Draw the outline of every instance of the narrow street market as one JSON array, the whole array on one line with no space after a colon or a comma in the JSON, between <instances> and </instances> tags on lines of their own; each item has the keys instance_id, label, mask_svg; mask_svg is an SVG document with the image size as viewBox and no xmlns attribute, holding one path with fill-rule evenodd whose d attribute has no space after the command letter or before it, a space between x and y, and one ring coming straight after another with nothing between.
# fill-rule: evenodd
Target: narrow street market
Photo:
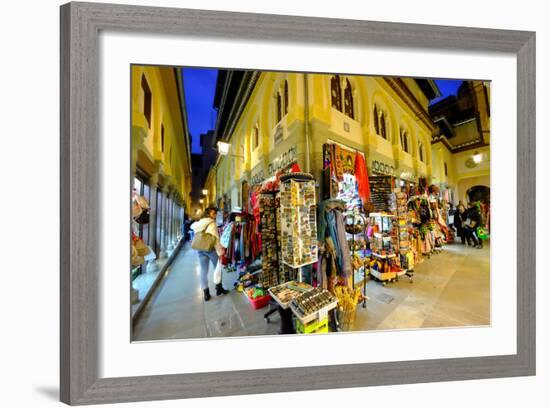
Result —
<instances>
[{"instance_id":1,"label":"narrow street market","mask_svg":"<svg viewBox=\"0 0 550 408\"><path fill-rule=\"evenodd\" d=\"M260 335L310 334L357 331L479 326L490 325L490 83L481 81L451 81L426 79L253 71L193 69L174 67L132 66L132 256L131 260L133 341ZM202 128L197 127L200 103L206 119Z\"/></svg>"}]
</instances>

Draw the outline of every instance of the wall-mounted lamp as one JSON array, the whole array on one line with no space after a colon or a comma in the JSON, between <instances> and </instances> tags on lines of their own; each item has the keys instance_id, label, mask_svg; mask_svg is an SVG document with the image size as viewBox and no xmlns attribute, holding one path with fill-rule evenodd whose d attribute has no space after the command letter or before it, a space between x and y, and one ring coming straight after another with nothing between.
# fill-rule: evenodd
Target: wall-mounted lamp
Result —
<instances>
[{"instance_id":1,"label":"wall-mounted lamp","mask_svg":"<svg viewBox=\"0 0 550 408\"><path fill-rule=\"evenodd\" d=\"M481 163L482 159L482 154L475 151L474 155L472 157L473 161L477 164Z\"/></svg>"},{"instance_id":2,"label":"wall-mounted lamp","mask_svg":"<svg viewBox=\"0 0 550 408\"><path fill-rule=\"evenodd\" d=\"M219 141L217 143L218 151L221 156L230 156L244 159L244 156L237 155L233 154L230 153L231 144L225 142Z\"/></svg>"},{"instance_id":3,"label":"wall-mounted lamp","mask_svg":"<svg viewBox=\"0 0 550 408\"><path fill-rule=\"evenodd\" d=\"M207 189L203 189L202 192L202 194L206 196L208 194L208 190Z\"/></svg>"},{"instance_id":4,"label":"wall-mounted lamp","mask_svg":"<svg viewBox=\"0 0 550 408\"><path fill-rule=\"evenodd\" d=\"M228 143L222 142L223 141L219 141L217 142L218 150L219 154L223 156L227 155L229 154L230 146L232 146Z\"/></svg>"},{"instance_id":5,"label":"wall-mounted lamp","mask_svg":"<svg viewBox=\"0 0 550 408\"><path fill-rule=\"evenodd\" d=\"M200 198L199 203L203 204L205 202L203 201L205 200L201 199Z\"/></svg>"}]
</instances>

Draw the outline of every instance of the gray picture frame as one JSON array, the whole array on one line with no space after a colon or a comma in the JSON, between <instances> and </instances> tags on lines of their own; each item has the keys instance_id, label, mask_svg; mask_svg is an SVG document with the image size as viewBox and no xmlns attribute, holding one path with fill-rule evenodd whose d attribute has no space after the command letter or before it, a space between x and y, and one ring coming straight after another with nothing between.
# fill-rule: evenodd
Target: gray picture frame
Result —
<instances>
[{"instance_id":1,"label":"gray picture frame","mask_svg":"<svg viewBox=\"0 0 550 408\"><path fill-rule=\"evenodd\" d=\"M60 169L61 192L60 266L60 389L61 401L73 405L295 391L535 375L535 32L333 19L90 3L70 3L61 6ZM101 161L99 138L99 59L98 36L101 30L236 39L340 44L360 47L368 45L506 53L517 55L517 274L517 353L513 355L342 365L118 378L100 378L98 374L99 355L98 344L100 243L101 235L97 199L101 191L98 165Z\"/></svg>"}]
</instances>

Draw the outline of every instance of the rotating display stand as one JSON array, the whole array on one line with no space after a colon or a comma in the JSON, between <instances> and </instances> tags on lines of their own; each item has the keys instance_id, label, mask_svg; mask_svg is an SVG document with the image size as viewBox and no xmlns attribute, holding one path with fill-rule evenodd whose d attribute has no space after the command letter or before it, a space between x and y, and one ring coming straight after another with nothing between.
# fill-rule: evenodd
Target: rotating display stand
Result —
<instances>
[{"instance_id":1,"label":"rotating display stand","mask_svg":"<svg viewBox=\"0 0 550 408\"><path fill-rule=\"evenodd\" d=\"M316 213L315 182L312 176L302 173L292 173L281 178L280 191L281 233L281 242L282 262L293 268L299 268L317 262L318 258L317 226Z\"/></svg>"}]
</instances>

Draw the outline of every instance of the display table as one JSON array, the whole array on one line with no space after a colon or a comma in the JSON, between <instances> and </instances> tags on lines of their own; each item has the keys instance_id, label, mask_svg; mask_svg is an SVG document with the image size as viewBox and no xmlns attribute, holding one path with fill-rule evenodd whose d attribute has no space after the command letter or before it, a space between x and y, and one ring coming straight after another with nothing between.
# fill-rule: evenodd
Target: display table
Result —
<instances>
[{"instance_id":1,"label":"display table","mask_svg":"<svg viewBox=\"0 0 550 408\"><path fill-rule=\"evenodd\" d=\"M290 303L290 307L296 319L296 328L297 332L305 334L314 333L324 333L328 332L328 317L329 311L334 310L338 304L336 297L325 289L315 288L298 296Z\"/></svg>"},{"instance_id":2,"label":"display table","mask_svg":"<svg viewBox=\"0 0 550 408\"><path fill-rule=\"evenodd\" d=\"M280 334L291 334L295 333L292 317L292 310L289 308L293 298L314 288L310 285L291 281L271 288L268 291L277 305L277 310L280 316L281 320ZM273 312L271 311L264 316L269 323L269 315Z\"/></svg>"}]
</instances>

